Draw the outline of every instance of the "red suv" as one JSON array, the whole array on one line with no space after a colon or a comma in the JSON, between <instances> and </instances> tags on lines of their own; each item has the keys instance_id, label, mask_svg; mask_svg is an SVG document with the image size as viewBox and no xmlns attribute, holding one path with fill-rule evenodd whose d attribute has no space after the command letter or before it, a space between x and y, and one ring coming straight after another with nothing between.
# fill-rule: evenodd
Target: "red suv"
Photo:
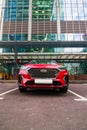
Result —
<instances>
[{"instance_id":1,"label":"red suv","mask_svg":"<svg viewBox=\"0 0 87 130\"><path fill-rule=\"evenodd\" d=\"M33 60L27 64L23 65L20 69L18 75L18 85L20 92L24 92L28 89L35 89L33 88L38 89L38 88L40 89L44 88L45 89L59 89L61 92L66 93L68 89L69 81L69 77L68 72L66 68L64 66L60 65L54 61L49 61L49 60L47 61L37 60Z\"/></svg>"}]
</instances>

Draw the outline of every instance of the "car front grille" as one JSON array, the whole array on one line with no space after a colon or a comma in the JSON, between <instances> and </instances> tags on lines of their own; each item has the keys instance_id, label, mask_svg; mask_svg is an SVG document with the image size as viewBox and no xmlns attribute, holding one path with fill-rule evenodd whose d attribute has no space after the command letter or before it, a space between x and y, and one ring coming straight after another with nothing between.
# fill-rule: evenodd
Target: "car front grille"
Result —
<instances>
[{"instance_id":1,"label":"car front grille","mask_svg":"<svg viewBox=\"0 0 87 130\"><path fill-rule=\"evenodd\" d=\"M46 68L40 69L33 68L28 71L32 78L55 78L57 75L59 71L56 69L44 69Z\"/></svg>"}]
</instances>

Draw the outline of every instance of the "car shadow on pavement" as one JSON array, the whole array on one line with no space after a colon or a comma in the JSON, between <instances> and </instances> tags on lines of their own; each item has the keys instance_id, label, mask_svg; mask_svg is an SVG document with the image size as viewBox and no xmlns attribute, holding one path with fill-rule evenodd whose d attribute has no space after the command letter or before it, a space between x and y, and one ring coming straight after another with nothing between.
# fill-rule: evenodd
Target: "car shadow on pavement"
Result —
<instances>
[{"instance_id":1,"label":"car shadow on pavement","mask_svg":"<svg viewBox=\"0 0 87 130\"><path fill-rule=\"evenodd\" d=\"M58 90L45 90L37 89L39 90L35 89L37 90L27 90L26 92L22 93L22 95L26 95L35 96L41 96L39 97L44 96L58 96L56 97L61 96L66 96L68 94L66 93L62 93Z\"/></svg>"}]
</instances>

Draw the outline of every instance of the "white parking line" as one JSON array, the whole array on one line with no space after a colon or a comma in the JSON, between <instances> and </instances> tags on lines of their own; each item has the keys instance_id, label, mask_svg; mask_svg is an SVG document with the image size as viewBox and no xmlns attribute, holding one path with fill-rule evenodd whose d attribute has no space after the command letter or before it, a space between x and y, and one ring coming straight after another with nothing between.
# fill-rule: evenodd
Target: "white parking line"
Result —
<instances>
[{"instance_id":1,"label":"white parking line","mask_svg":"<svg viewBox=\"0 0 87 130\"><path fill-rule=\"evenodd\" d=\"M87 101L87 98L84 97L70 90L67 91L78 97L79 97L79 99L75 99L73 100L80 101ZM14 88L16 89L12 89L7 91L0 94L0 100L1 100L5 99L1 96L3 96L14 91L18 89L19 88Z\"/></svg>"},{"instance_id":2,"label":"white parking line","mask_svg":"<svg viewBox=\"0 0 87 130\"><path fill-rule=\"evenodd\" d=\"M19 88L14 88L16 89L12 89L2 93L0 95L1 96L3 96L14 91L18 89ZM1 98L2 98L3 97L1 97Z\"/></svg>"},{"instance_id":3,"label":"white parking line","mask_svg":"<svg viewBox=\"0 0 87 130\"><path fill-rule=\"evenodd\" d=\"M87 85L87 83L82 84L85 85Z\"/></svg>"},{"instance_id":4,"label":"white parking line","mask_svg":"<svg viewBox=\"0 0 87 130\"><path fill-rule=\"evenodd\" d=\"M0 100L3 100L5 98L1 97L0 96Z\"/></svg>"},{"instance_id":5,"label":"white parking line","mask_svg":"<svg viewBox=\"0 0 87 130\"><path fill-rule=\"evenodd\" d=\"M87 98L84 97L70 90L68 90L69 92L78 97L79 97L79 99L75 99L73 100L80 101L87 101Z\"/></svg>"}]
</instances>

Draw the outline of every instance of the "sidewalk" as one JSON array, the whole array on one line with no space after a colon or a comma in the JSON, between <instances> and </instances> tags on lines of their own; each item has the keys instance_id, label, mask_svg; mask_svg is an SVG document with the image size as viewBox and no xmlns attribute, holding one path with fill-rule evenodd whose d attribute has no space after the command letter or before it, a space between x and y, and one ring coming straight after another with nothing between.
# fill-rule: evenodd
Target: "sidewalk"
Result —
<instances>
[{"instance_id":1,"label":"sidewalk","mask_svg":"<svg viewBox=\"0 0 87 130\"><path fill-rule=\"evenodd\" d=\"M69 80L69 83L73 84L71 83L76 84L76 83L79 84L87 83L87 80ZM17 83L19 81L15 80L0 80L0 83Z\"/></svg>"}]
</instances>

